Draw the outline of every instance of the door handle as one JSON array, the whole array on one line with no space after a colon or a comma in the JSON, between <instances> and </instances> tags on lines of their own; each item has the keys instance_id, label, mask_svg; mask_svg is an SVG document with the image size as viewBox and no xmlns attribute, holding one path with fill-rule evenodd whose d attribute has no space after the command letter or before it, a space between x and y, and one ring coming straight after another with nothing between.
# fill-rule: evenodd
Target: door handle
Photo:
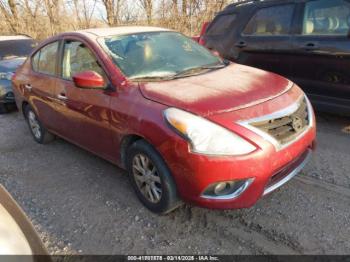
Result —
<instances>
[{"instance_id":1,"label":"door handle","mask_svg":"<svg viewBox=\"0 0 350 262\"><path fill-rule=\"evenodd\" d=\"M66 95L64 94L60 94L56 97L60 100L65 101L68 99Z\"/></svg>"},{"instance_id":2,"label":"door handle","mask_svg":"<svg viewBox=\"0 0 350 262\"><path fill-rule=\"evenodd\" d=\"M247 45L245 41L240 41L234 45L237 46L235 47L242 48L247 46Z\"/></svg>"},{"instance_id":3,"label":"door handle","mask_svg":"<svg viewBox=\"0 0 350 262\"><path fill-rule=\"evenodd\" d=\"M317 50L319 48L317 44L312 42L308 43L303 46L303 50L304 49L307 51Z\"/></svg>"},{"instance_id":4,"label":"door handle","mask_svg":"<svg viewBox=\"0 0 350 262\"><path fill-rule=\"evenodd\" d=\"M29 84L25 84L24 87L26 90L31 91L33 87Z\"/></svg>"}]
</instances>

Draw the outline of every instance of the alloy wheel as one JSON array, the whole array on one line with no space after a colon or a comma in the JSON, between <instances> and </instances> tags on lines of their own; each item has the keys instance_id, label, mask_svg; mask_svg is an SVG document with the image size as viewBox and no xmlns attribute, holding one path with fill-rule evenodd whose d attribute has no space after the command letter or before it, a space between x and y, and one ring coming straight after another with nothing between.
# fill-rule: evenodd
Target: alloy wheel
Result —
<instances>
[{"instance_id":1,"label":"alloy wheel","mask_svg":"<svg viewBox=\"0 0 350 262\"><path fill-rule=\"evenodd\" d=\"M29 111L28 113L28 117L29 125L33 134L36 137L34 138L40 139L42 134L41 133L41 128L36 116L33 111Z\"/></svg>"},{"instance_id":2,"label":"alloy wheel","mask_svg":"<svg viewBox=\"0 0 350 262\"><path fill-rule=\"evenodd\" d=\"M156 167L153 163L150 158L143 154L137 154L133 159L132 169L134 178L138 188L144 197L153 204L157 204L161 201L162 193L162 185L160 177L158 171Z\"/></svg>"}]
</instances>

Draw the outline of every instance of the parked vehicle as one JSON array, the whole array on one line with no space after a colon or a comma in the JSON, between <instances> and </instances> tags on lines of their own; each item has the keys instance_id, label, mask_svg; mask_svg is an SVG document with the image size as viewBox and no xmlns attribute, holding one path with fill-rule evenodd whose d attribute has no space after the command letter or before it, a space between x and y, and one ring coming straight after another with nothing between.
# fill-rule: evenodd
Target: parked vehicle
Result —
<instances>
[{"instance_id":1,"label":"parked vehicle","mask_svg":"<svg viewBox=\"0 0 350 262\"><path fill-rule=\"evenodd\" d=\"M0 113L8 111L10 107L15 105L15 100L14 95L12 89L11 79L15 72L18 67L22 64L35 46L36 44L34 40L26 36L0 36Z\"/></svg>"},{"instance_id":2,"label":"parked vehicle","mask_svg":"<svg viewBox=\"0 0 350 262\"><path fill-rule=\"evenodd\" d=\"M51 260L43 244L33 226L23 211L2 185L0 185L0 251L0 255L4 257L7 256L21 255L26 257L25 261L29 261L38 262L42 261L49 262ZM15 261L19 261L16 258Z\"/></svg>"},{"instance_id":3,"label":"parked vehicle","mask_svg":"<svg viewBox=\"0 0 350 262\"><path fill-rule=\"evenodd\" d=\"M267 1L248 1L241 3L229 5L226 9L219 13L201 37L202 41L207 47L218 51L222 57L243 64L252 66L280 74L292 80L302 87L316 107L322 110L339 113L350 114L350 0L269 0Z\"/></svg>"},{"instance_id":4,"label":"parked vehicle","mask_svg":"<svg viewBox=\"0 0 350 262\"><path fill-rule=\"evenodd\" d=\"M162 213L170 212L181 204L180 199L204 207L221 209L251 207L260 198L281 186L298 173L308 160L312 151L316 130L314 112L307 98L297 85L278 75L242 65L226 63L189 38L171 30L149 27L117 27L119 28L96 29L61 34L49 39L41 45L17 72L13 82L17 105L24 114L35 140L39 143L47 143L57 135L94 153L128 170L131 183L142 203L153 212Z\"/></svg>"}]
</instances>

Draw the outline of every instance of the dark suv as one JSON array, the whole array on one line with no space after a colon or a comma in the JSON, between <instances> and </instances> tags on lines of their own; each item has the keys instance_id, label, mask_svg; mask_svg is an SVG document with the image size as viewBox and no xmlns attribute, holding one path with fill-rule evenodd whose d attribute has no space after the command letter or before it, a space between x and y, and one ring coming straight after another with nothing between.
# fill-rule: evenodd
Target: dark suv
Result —
<instances>
[{"instance_id":1,"label":"dark suv","mask_svg":"<svg viewBox=\"0 0 350 262\"><path fill-rule=\"evenodd\" d=\"M278 73L289 78L301 86L306 92L317 108L338 113L350 114L350 0L267 0L263 1L248 1L230 5L216 16L207 28L204 35L200 37L200 42L205 44L208 48L218 51L223 57L236 62L260 68Z\"/></svg>"}]
</instances>

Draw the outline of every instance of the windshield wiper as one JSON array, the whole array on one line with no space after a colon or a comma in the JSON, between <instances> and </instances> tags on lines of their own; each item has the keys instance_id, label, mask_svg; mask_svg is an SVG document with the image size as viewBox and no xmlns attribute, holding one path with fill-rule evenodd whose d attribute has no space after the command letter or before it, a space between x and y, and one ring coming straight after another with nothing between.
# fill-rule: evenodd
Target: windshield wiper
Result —
<instances>
[{"instance_id":1,"label":"windshield wiper","mask_svg":"<svg viewBox=\"0 0 350 262\"><path fill-rule=\"evenodd\" d=\"M221 69L229 65L229 63L223 62L212 64L196 67L186 69L183 71L178 72L174 74L172 74L161 76L149 76L145 75L145 76L134 77L130 78L130 80L135 81L159 81L166 80L164 81L185 77L196 75L204 71L209 71L214 70Z\"/></svg>"},{"instance_id":2,"label":"windshield wiper","mask_svg":"<svg viewBox=\"0 0 350 262\"><path fill-rule=\"evenodd\" d=\"M217 63L210 65L206 65L198 67L190 68L183 71L179 72L172 76L174 78L186 77L196 75L204 71L207 71L221 69L227 66L229 64L223 63Z\"/></svg>"},{"instance_id":3,"label":"windshield wiper","mask_svg":"<svg viewBox=\"0 0 350 262\"><path fill-rule=\"evenodd\" d=\"M172 75L168 76L149 76L135 77L129 79L132 81L155 81L164 80L168 80L172 79Z\"/></svg>"}]
</instances>

